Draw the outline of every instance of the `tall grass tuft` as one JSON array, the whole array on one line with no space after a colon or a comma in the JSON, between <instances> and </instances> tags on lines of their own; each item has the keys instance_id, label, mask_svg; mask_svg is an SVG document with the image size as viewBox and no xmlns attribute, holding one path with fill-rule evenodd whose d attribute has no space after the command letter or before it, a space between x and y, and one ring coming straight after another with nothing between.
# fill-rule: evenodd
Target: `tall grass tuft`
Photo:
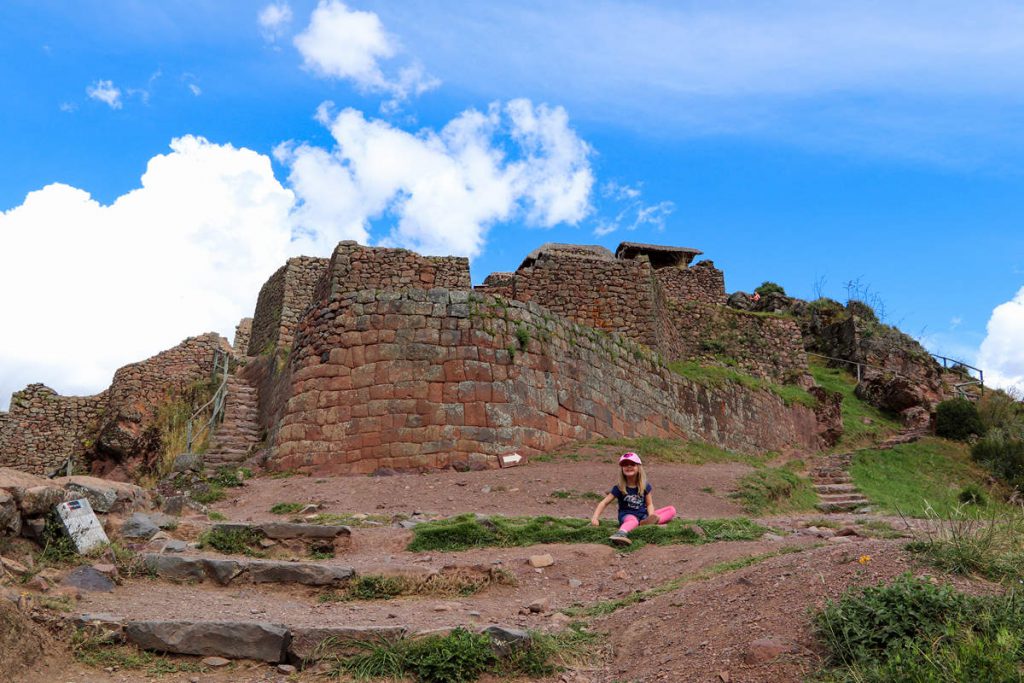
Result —
<instances>
[{"instance_id":1,"label":"tall grass tuft","mask_svg":"<svg viewBox=\"0 0 1024 683\"><path fill-rule=\"evenodd\" d=\"M983 518L969 514L964 509L970 506L960 506L947 515L942 517L929 508L928 523L915 533L915 540L906 546L909 551L917 553L933 565L947 572L964 575L975 575L998 581L1018 581L1024 578L1024 509L1011 507L1008 512L988 508Z\"/></svg>"}]
</instances>

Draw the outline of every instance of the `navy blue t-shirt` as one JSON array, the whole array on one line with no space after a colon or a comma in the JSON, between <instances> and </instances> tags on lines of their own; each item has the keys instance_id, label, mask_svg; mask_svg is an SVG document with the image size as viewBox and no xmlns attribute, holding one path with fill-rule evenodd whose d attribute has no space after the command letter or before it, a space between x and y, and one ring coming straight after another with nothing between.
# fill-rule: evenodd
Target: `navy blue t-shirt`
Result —
<instances>
[{"instance_id":1,"label":"navy blue t-shirt","mask_svg":"<svg viewBox=\"0 0 1024 683\"><path fill-rule=\"evenodd\" d=\"M645 501L646 495L652 491L652 486L648 483L645 488L645 495L640 495L637 487L627 487L624 494L617 485L613 486L610 492L618 501L618 516L620 525L626 515L632 515L642 522L648 515Z\"/></svg>"}]
</instances>

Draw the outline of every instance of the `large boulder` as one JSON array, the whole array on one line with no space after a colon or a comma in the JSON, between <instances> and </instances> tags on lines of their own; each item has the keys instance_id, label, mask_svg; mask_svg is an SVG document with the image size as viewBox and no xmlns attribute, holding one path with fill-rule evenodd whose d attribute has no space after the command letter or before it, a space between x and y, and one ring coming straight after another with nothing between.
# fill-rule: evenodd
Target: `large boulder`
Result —
<instances>
[{"instance_id":1,"label":"large boulder","mask_svg":"<svg viewBox=\"0 0 1024 683\"><path fill-rule=\"evenodd\" d=\"M251 659L269 662L282 662L286 657L291 638L290 631L283 625L256 622L196 622L174 621L139 621L126 624L126 639L144 649L173 653L209 656L220 656L232 659Z\"/></svg>"},{"instance_id":2,"label":"large boulder","mask_svg":"<svg viewBox=\"0 0 1024 683\"><path fill-rule=\"evenodd\" d=\"M21 530L21 516L16 502L13 496L8 491L0 489L0 535L10 535L15 536L19 534Z\"/></svg>"},{"instance_id":3,"label":"large boulder","mask_svg":"<svg viewBox=\"0 0 1024 683\"><path fill-rule=\"evenodd\" d=\"M75 475L75 476L55 478L52 482L63 487L77 498L86 498L96 513L116 512L130 512L148 508L150 504L149 494L142 488L133 484L108 480L90 476Z\"/></svg>"},{"instance_id":4,"label":"large boulder","mask_svg":"<svg viewBox=\"0 0 1024 683\"><path fill-rule=\"evenodd\" d=\"M16 503L21 515L25 517L35 517L44 515L51 511L55 506L67 499L65 491L50 480L10 468L0 468L0 490L4 490L13 498Z\"/></svg>"}]
</instances>

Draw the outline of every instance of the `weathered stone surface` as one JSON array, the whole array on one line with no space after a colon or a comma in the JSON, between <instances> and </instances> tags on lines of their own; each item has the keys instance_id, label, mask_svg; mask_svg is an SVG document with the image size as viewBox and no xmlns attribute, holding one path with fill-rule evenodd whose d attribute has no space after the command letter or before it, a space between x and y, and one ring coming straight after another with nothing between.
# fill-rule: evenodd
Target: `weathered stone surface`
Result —
<instances>
[{"instance_id":1,"label":"weathered stone surface","mask_svg":"<svg viewBox=\"0 0 1024 683\"><path fill-rule=\"evenodd\" d=\"M172 465L171 472L178 473L189 471L199 472L202 468L203 464L202 456L194 454L185 453L177 456Z\"/></svg>"},{"instance_id":2,"label":"weathered stone surface","mask_svg":"<svg viewBox=\"0 0 1024 683\"><path fill-rule=\"evenodd\" d=\"M208 656L219 656L231 659L252 659L275 663L283 661L286 657L291 637L287 628L282 625L258 622L195 622L173 621L136 621L126 624L126 639L144 649L174 653Z\"/></svg>"},{"instance_id":3,"label":"weathered stone surface","mask_svg":"<svg viewBox=\"0 0 1024 683\"><path fill-rule=\"evenodd\" d=\"M148 508L150 501L150 496L146 491L137 485L89 476L76 475L74 476L57 478L52 481L57 485L63 487L77 498L83 497L88 499L94 511L99 513L116 512L130 512L136 510Z\"/></svg>"},{"instance_id":4,"label":"weathered stone surface","mask_svg":"<svg viewBox=\"0 0 1024 683\"><path fill-rule=\"evenodd\" d=\"M63 579L61 584L65 586L70 586L88 592L110 592L114 590L116 584L107 574L89 566L80 566L69 572Z\"/></svg>"},{"instance_id":5,"label":"weathered stone surface","mask_svg":"<svg viewBox=\"0 0 1024 683\"><path fill-rule=\"evenodd\" d=\"M225 559L205 558L201 558L201 563L206 575L221 585L227 585L242 574L246 569L249 563L241 561Z\"/></svg>"},{"instance_id":6,"label":"weathered stone surface","mask_svg":"<svg viewBox=\"0 0 1024 683\"><path fill-rule=\"evenodd\" d=\"M207 577L206 569L202 561L195 558L149 553L143 555L144 565L148 571L162 578L180 581L202 581Z\"/></svg>"},{"instance_id":7,"label":"weathered stone surface","mask_svg":"<svg viewBox=\"0 0 1024 683\"><path fill-rule=\"evenodd\" d=\"M124 523L121 528L121 535L126 538L149 539L159 532L159 527L151 520L149 516L142 513L133 513Z\"/></svg>"},{"instance_id":8,"label":"weathered stone surface","mask_svg":"<svg viewBox=\"0 0 1024 683\"><path fill-rule=\"evenodd\" d=\"M7 490L0 489L0 535L10 535L15 536L19 534L21 530L21 516L14 498Z\"/></svg>"},{"instance_id":9,"label":"weathered stone surface","mask_svg":"<svg viewBox=\"0 0 1024 683\"><path fill-rule=\"evenodd\" d=\"M300 660L307 663L336 655L350 655L362 651L358 644L368 642L378 642L382 640L397 640L407 636L407 629L403 626L361 628L357 627L318 627L298 626L291 629L292 634L291 653Z\"/></svg>"},{"instance_id":10,"label":"weathered stone surface","mask_svg":"<svg viewBox=\"0 0 1024 683\"><path fill-rule=\"evenodd\" d=\"M333 539L340 536L351 536L351 530L348 526L286 523L264 523L257 527L270 539Z\"/></svg>"},{"instance_id":11,"label":"weathered stone surface","mask_svg":"<svg viewBox=\"0 0 1024 683\"><path fill-rule=\"evenodd\" d=\"M18 500L21 511L24 516L42 516L48 514L58 505L67 499L67 494L62 488L49 484L32 487L22 490Z\"/></svg>"},{"instance_id":12,"label":"weathered stone surface","mask_svg":"<svg viewBox=\"0 0 1024 683\"><path fill-rule=\"evenodd\" d=\"M522 630L500 625L491 625L480 631L491 638L496 651L500 654L506 654L512 650L529 644L531 637L527 631Z\"/></svg>"},{"instance_id":13,"label":"weathered stone surface","mask_svg":"<svg viewBox=\"0 0 1024 683\"><path fill-rule=\"evenodd\" d=\"M555 562L553 557L549 554L541 554L530 556L528 563L535 568L542 568L552 566Z\"/></svg>"},{"instance_id":14,"label":"weathered stone surface","mask_svg":"<svg viewBox=\"0 0 1024 683\"><path fill-rule=\"evenodd\" d=\"M247 564L249 579L255 583L297 583L305 585L329 585L346 581L355 575L352 568L339 566L308 563L266 561L255 560Z\"/></svg>"}]
</instances>

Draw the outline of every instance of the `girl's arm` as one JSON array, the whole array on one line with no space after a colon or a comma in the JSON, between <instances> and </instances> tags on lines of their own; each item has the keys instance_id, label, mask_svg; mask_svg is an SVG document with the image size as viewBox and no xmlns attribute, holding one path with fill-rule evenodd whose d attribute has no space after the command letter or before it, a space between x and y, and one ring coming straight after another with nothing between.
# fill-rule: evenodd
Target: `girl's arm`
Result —
<instances>
[{"instance_id":1,"label":"girl's arm","mask_svg":"<svg viewBox=\"0 0 1024 683\"><path fill-rule=\"evenodd\" d=\"M598 503L591 519L591 524L594 526L599 526L599 519L605 508L612 501L616 498L610 492Z\"/></svg>"},{"instance_id":2,"label":"girl's arm","mask_svg":"<svg viewBox=\"0 0 1024 683\"><path fill-rule=\"evenodd\" d=\"M655 510L652 495L650 492L647 492L645 496L645 503L648 515L653 517Z\"/></svg>"}]
</instances>

